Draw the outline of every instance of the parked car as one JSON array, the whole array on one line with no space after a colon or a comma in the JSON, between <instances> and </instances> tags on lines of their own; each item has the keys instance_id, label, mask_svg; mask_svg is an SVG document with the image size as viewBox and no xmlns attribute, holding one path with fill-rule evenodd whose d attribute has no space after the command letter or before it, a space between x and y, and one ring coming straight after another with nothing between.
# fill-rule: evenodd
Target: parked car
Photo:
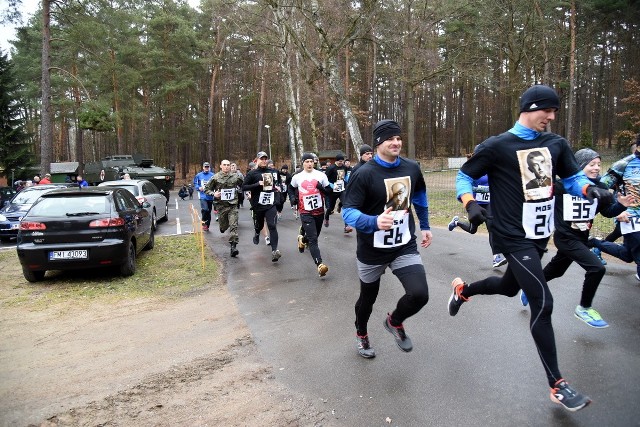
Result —
<instances>
[{"instance_id":1,"label":"parked car","mask_svg":"<svg viewBox=\"0 0 640 427\"><path fill-rule=\"evenodd\" d=\"M152 249L154 245L154 232L146 205L142 204L128 191L121 188L76 187L48 191L40 197L21 221L17 242L17 252L26 280L33 282L43 279L46 270L68 270L101 267L118 267L123 277L135 274L137 254L143 249Z\"/></svg>"},{"instance_id":2,"label":"parked car","mask_svg":"<svg viewBox=\"0 0 640 427\"><path fill-rule=\"evenodd\" d=\"M148 202L150 206L148 210L151 217L154 230L157 228L157 221L168 221L168 200L164 194L164 190L159 190L157 186L148 180L140 179L122 179L124 180L108 181L102 182L97 186L101 187L103 186L125 188L128 190L142 203Z\"/></svg>"},{"instance_id":3,"label":"parked car","mask_svg":"<svg viewBox=\"0 0 640 427\"><path fill-rule=\"evenodd\" d=\"M0 186L0 209L4 206L6 202L10 201L17 192L14 188L2 186L1 188Z\"/></svg>"},{"instance_id":4,"label":"parked car","mask_svg":"<svg viewBox=\"0 0 640 427\"><path fill-rule=\"evenodd\" d=\"M17 236L20 222L22 218L41 195L56 188L61 188L69 186L68 184L43 184L25 188L16 194L0 211L0 240L4 243Z\"/></svg>"}]
</instances>

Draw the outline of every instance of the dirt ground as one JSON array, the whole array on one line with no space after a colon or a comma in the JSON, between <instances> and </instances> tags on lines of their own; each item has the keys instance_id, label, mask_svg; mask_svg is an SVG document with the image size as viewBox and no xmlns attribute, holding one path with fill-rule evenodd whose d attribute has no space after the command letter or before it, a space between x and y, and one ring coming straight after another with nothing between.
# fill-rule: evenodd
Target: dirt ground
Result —
<instances>
[{"instance_id":1,"label":"dirt ground","mask_svg":"<svg viewBox=\"0 0 640 427\"><path fill-rule=\"evenodd\" d=\"M194 295L171 301L144 300L108 305L59 306L43 311L32 311L24 307L11 307L0 309L0 426L300 426L337 425L320 402L311 402L285 388L275 380L272 370L261 358L235 303L222 284Z\"/></svg>"}]
</instances>

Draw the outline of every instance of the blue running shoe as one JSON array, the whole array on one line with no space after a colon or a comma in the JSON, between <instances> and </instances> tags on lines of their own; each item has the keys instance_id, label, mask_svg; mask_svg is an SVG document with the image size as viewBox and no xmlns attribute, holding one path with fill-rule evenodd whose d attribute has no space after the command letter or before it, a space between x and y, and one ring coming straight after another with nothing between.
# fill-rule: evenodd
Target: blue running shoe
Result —
<instances>
[{"instance_id":1,"label":"blue running shoe","mask_svg":"<svg viewBox=\"0 0 640 427\"><path fill-rule=\"evenodd\" d=\"M497 268L507 264L508 261L507 260L502 254L496 254L493 258L493 268Z\"/></svg>"},{"instance_id":2,"label":"blue running shoe","mask_svg":"<svg viewBox=\"0 0 640 427\"><path fill-rule=\"evenodd\" d=\"M451 221L448 225L448 227L449 231L453 231L457 225L459 218L458 216L454 216Z\"/></svg>"},{"instance_id":3,"label":"blue running shoe","mask_svg":"<svg viewBox=\"0 0 640 427\"><path fill-rule=\"evenodd\" d=\"M607 261L603 259L603 258L601 254L601 250L595 247L590 250L600 259L600 260L603 265L607 265Z\"/></svg>"},{"instance_id":4,"label":"blue running shoe","mask_svg":"<svg viewBox=\"0 0 640 427\"><path fill-rule=\"evenodd\" d=\"M599 313L594 309L590 307L589 308L585 308L579 305L578 305L574 311L575 317L583 321L588 325L595 328L605 328L609 326L607 322L603 320Z\"/></svg>"},{"instance_id":5,"label":"blue running shoe","mask_svg":"<svg viewBox=\"0 0 640 427\"><path fill-rule=\"evenodd\" d=\"M520 294L520 299L522 306L527 306L529 302L527 297L525 293L521 289Z\"/></svg>"}]
</instances>

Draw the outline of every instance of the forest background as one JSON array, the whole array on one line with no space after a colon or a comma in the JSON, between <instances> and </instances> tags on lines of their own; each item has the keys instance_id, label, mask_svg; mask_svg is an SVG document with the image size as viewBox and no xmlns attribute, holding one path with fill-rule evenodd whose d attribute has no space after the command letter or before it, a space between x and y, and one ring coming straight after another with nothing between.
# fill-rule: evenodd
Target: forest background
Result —
<instances>
[{"instance_id":1,"label":"forest background","mask_svg":"<svg viewBox=\"0 0 640 427\"><path fill-rule=\"evenodd\" d=\"M640 2L632 0L442 0L436 1L386 0L382 1L304 0L203 0L197 9L182 0L42 0L40 9L18 32L10 52L0 55L2 75L3 128L8 121L12 131L0 141L0 163L6 172L31 161L47 172L51 162L78 161L81 165L111 154L145 153L159 165L176 167L178 179L193 175L204 160L216 164L225 157L238 162L243 169L259 150L270 152L277 163L296 163L303 151L342 150L355 161L358 146L370 142L371 125L381 118L393 118L403 125L406 155L426 163L470 153L481 140L510 128L517 118L519 94L534 82L552 85L561 95L562 107L552 130L566 137L575 148L587 146L603 152L625 153L640 128ZM14 18L16 0L9 0L1 15L4 22Z\"/></svg>"}]
</instances>

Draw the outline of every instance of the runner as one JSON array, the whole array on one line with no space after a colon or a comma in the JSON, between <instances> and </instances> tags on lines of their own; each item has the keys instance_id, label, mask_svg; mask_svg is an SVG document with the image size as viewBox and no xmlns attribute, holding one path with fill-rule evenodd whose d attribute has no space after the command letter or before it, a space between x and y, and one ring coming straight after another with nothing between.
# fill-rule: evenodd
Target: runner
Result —
<instances>
[{"instance_id":1,"label":"runner","mask_svg":"<svg viewBox=\"0 0 640 427\"><path fill-rule=\"evenodd\" d=\"M268 157L264 151L257 154L257 167L249 171L246 175L242 189L251 193L250 200L252 207L254 223L254 230L253 243L258 245L260 240L260 233L264 226L265 220L269 231L270 240L269 244L272 250L272 261L276 262L281 258L281 253L278 249L278 234L276 226L276 217L277 213L275 205L277 186L274 185L277 177L278 172L267 167Z\"/></svg>"},{"instance_id":2,"label":"runner","mask_svg":"<svg viewBox=\"0 0 640 427\"><path fill-rule=\"evenodd\" d=\"M344 163L344 156L341 154L337 154L335 164L330 165L326 170L326 175L329 181L332 190L326 197L326 208L324 226L329 227L329 217L332 214L338 200L342 203L344 193L346 185L345 179L346 179L348 170ZM344 233L349 233L353 231L352 227L345 223L344 229Z\"/></svg>"},{"instance_id":3,"label":"runner","mask_svg":"<svg viewBox=\"0 0 640 427\"><path fill-rule=\"evenodd\" d=\"M220 232L223 233L230 228L229 244L230 242L230 257L236 257L239 253L237 246L239 241L238 232L238 186L242 185L243 181L240 175L231 171L231 165L230 161L225 159L220 164L221 168L220 172L216 173L213 177L207 184L205 190L206 194L214 197L219 217L218 218Z\"/></svg>"},{"instance_id":4,"label":"runner","mask_svg":"<svg viewBox=\"0 0 640 427\"><path fill-rule=\"evenodd\" d=\"M557 253L543 269L544 277L547 282L555 278L561 277L575 260L585 271L585 277L579 305L574 309L574 315L588 325L595 328L605 328L609 325L591 305L598 287L605 273L606 269L595 254L590 251L587 242L594 217L598 213L610 218L623 212L633 199L632 196L618 196L618 202L604 207L596 202L591 202L580 197L572 196L565 192L562 184L556 182L554 187L555 205L554 220L555 224L554 243L557 249ZM598 185L601 160L599 154L593 150L587 148L576 151L575 157L584 173L594 184ZM521 301L525 306L526 294L521 291Z\"/></svg>"},{"instance_id":5,"label":"runner","mask_svg":"<svg viewBox=\"0 0 640 427\"><path fill-rule=\"evenodd\" d=\"M198 198L200 202L201 211L202 231L209 231L213 201L213 196L209 195L205 193L205 188L209 180L212 179L214 174L211 171L209 162L203 162L202 171L195 175L193 182L193 186L198 192Z\"/></svg>"},{"instance_id":6,"label":"runner","mask_svg":"<svg viewBox=\"0 0 640 427\"><path fill-rule=\"evenodd\" d=\"M520 113L517 123L507 132L487 139L478 146L474 154L459 170L456 183L457 197L463 202L470 221L477 226L486 220L487 213L472 196L472 182L487 173L491 184L491 196L493 215L492 229L494 246L508 259L508 265L503 277L493 276L468 284L458 277L452 281L453 290L448 307L450 316L455 316L463 303L475 295L502 295L514 297L521 288L530 299L530 330L549 383L551 400L571 411L582 409L590 403L591 399L572 388L564 379L559 370L551 315L553 308L553 299L542 272L541 258L553 228L553 186L546 185L548 176L560 176L568 194L576 196L584 195L590 199L598 198L599 204L611 204L612 194L592 184L579 168L567 141L558 135L545 131L560 106L560 102L556 92L548 86L536 85L525 91L520 99Z\"/></svg>"},{"instance_id":7,"label":"runner","mask_svg":"<svg viewBox=\"0 0 640 427\"><path fill-rule=\"evenodd\" d=\"M356 260L360 282L360 294L355 306L357 346L359 354L365 358L375 358L375 352L370 343L367 325L380 288L380 278L388 266L405 289L405 295L400 298L395 309L387 315L383 323L386 330L392 334L398 347L407 353L413 349L412 343L403 326L404 321L418 312L429 300L427 280L422 260L417 248L413 207L420 223L421 233L420 244L424 249L431 244L432 238L428 218L428 207L425 181L418 165L415 161L400 157L402 143L400 126L393 120L382 120L375 125L373 130L375 157L352 173L346 192L342 216L346 223L357 229L357 243ZM384 208L392 197L392 187L399 182L407 189L408 208L392 212L392 207Z\"/></svg>"},{"instance_id":8,"label":"runner","mask_svg":"<svg viewBox=\"0 0 640 427\"><path fill-rule=\"evenodd\" d=\"M323 262L318 243L318 238L322 229L324 215L323 194L331 191L328 180L325 174L314 169L314 157L309 153L304 153L302 157L303 167L302 171L294 175L291 179L291 187L296 191L298 200L298 210L302 224L300 233L297 238L299 251L303 253L306 247L309 247L310 253L313 260L316 265L319 276L322 277L326 275L329 269L327 265Z\"/></svg>"}]
</instances>

